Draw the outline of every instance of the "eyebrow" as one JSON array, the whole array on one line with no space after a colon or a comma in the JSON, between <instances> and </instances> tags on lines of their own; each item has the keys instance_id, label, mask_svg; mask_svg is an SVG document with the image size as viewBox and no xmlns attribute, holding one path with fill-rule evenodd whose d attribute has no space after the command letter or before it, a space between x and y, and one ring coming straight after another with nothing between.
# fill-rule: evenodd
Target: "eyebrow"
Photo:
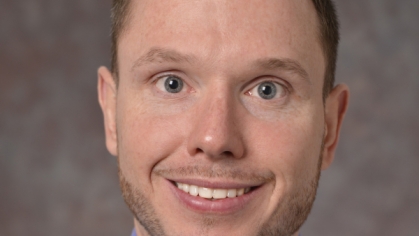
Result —
<instances>
[{"instance_id":1,"label":"eyebrow","mask_svg":"<svg viewBox=\"0 0 419 236\"><path fill-rule=\"evenodd\" d=\"M282 70L289 71L298 75L309 82L310 82L308 74L306 70L302 67L300 63L294 60L290 59L267 58L266 58L264 58L258 60L254 63L256 67L263 68L261 69L268 70L273 70L278 69Z\"/></svg>"},{"instance_id":2,"label":"eyebrow","mask_svg":"<svg viewBox=\"0 0 419 236\"><path fill-rule=\"evenodd\" d=\"M197 60L194 56L180 53L174 50L157 47L155 47L150 49L147 53L142 56L135 61L133 66L132 69L133 70L138 67L140 67L147 64L154 63L172 62L176 63L183 62L193 63L192 62Z\"/></svg>"}]
</instances>

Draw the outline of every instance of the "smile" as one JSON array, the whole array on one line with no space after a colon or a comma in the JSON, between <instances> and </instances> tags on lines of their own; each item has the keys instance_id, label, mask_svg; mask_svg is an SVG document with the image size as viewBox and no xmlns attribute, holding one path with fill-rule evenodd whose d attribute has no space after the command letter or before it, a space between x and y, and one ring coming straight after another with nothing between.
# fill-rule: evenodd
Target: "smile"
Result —
<instances>
[{"instance_id":1,"label":"smile","mask_svg":"<svg viewBox=\"0 0 419 236\"><path fill-rule=\"evenodd\" d=\"M179 201L180 204L174 204L178 206L183 206L190 210L198 213L211 214L218 214L227 215L246 209L256 207L258 201L257 199L263 198L262 192L265 191L265 183L253 182L255 183L241 183L228 181L214 182L197 179L183 179L171 180L167 179L167 185L175 198Z\"/></svg>"},{"instance_id":2,"label":"smile","mask_svg":"<svg viewBox=\"0 0 419 236\"><path fill-rule=\"evenodd\" d=\"M236 189L234 188L230 189L212 188L208 188L194 185L190 185L185 183L175 182L175 185L180 189L192 196L198 196L202 198L217 200L215 199L235 198L247 193L252 189L248 187L246 188L240 188Z\"/></svg>"}]
</instances>

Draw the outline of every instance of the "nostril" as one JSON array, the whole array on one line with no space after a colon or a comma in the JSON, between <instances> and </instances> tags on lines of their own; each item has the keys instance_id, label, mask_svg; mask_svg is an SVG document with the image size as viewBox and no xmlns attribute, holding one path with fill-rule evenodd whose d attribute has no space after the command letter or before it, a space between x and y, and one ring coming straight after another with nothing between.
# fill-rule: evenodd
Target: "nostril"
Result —
<instances>
[{"instance_id":1,"label":"nostril","mask_svg":"<svg viewBox=\"0 0 419 236\"><path fill-rule=\"evenodd\" d=\"M232 152L230 151L225 151L221 154L227 157L233 157L234 156Z\"/></svg>"}]
</instances>

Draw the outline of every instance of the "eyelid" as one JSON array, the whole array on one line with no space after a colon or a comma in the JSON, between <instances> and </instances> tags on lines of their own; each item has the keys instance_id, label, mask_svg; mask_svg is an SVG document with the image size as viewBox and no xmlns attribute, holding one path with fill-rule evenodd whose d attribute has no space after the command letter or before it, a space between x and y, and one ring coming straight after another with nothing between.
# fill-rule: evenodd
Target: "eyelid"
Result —
<instances>
[{"instance_id":1,"label":"eyelid","mask_svg":"<svg viewBox=\"0 0 419 236\"><path fill-rule=\"evenodd\" d=\"M152 77L151 82L157 89L159 92L167 94L171 96L174 96L185 93L190 92L193 90L189 83L183 78L186 76L178 75L182 73L177 72L179 73L177 73L173 71L169 71L165 72L162 72L157 74ZM163 80L169 76L173 76L181 80L182 80L184 88L183 86L182 90L178 93L171 93L162 89L158 88L157 83L161 80Z\"/></svg>"},{"instance_id":2,"label":"eyelid","mask_svg":"<svg viewBox=\"0 0 419 236\"><path fill-rule=\"evenodd\" d=\"M290 94L291 90L292 91L288 82L284 81L285 80L276 79L274 79L278 77L268 76L263 76L262 78L258 79L250 84L246 90L245 94L250 95L250 91L254 89L261 84L265 82L270 82L278 85L284 89L285 93L285 95L283 96Z\"/></svg>"},{"instance_id":3,"label":"eyelid","mask_svg":"<svg viewBox=\"0 0 419 236\"><path fill-rule=\"evenodd\" d=\"M156 75L152 76L152 81L155 82L160 79L170 76L173 76L178 78L184 81L184 79L179 75L175 73L171 72L161 72L163 73L159 73Z\"/></svg>"}]
</instances>

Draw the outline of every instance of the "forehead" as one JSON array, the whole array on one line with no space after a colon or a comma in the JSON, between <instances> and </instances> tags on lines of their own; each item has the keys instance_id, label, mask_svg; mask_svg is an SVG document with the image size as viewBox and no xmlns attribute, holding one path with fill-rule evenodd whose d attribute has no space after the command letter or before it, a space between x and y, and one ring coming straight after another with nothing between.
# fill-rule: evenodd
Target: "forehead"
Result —
<instances>
[{"instance_id":1,"label":"forehead","mask_svg":"<svg viewBox=\"0 0 419 236\"><path fill-rule=\"evenodd\" d=\"M174 49L183 53L196 55L202 58L220 61L255 60L262 57L277 57L290 58L296 60L302 64L311 76L323 78L324 58L321 50L317 15L311 0L201 0L197 1L185 0L131 0L129 20L124 31L119 40L119 56L120 65L130 64L135 58L153 48L160 47Z\"/></svg>"}]
</instances>

